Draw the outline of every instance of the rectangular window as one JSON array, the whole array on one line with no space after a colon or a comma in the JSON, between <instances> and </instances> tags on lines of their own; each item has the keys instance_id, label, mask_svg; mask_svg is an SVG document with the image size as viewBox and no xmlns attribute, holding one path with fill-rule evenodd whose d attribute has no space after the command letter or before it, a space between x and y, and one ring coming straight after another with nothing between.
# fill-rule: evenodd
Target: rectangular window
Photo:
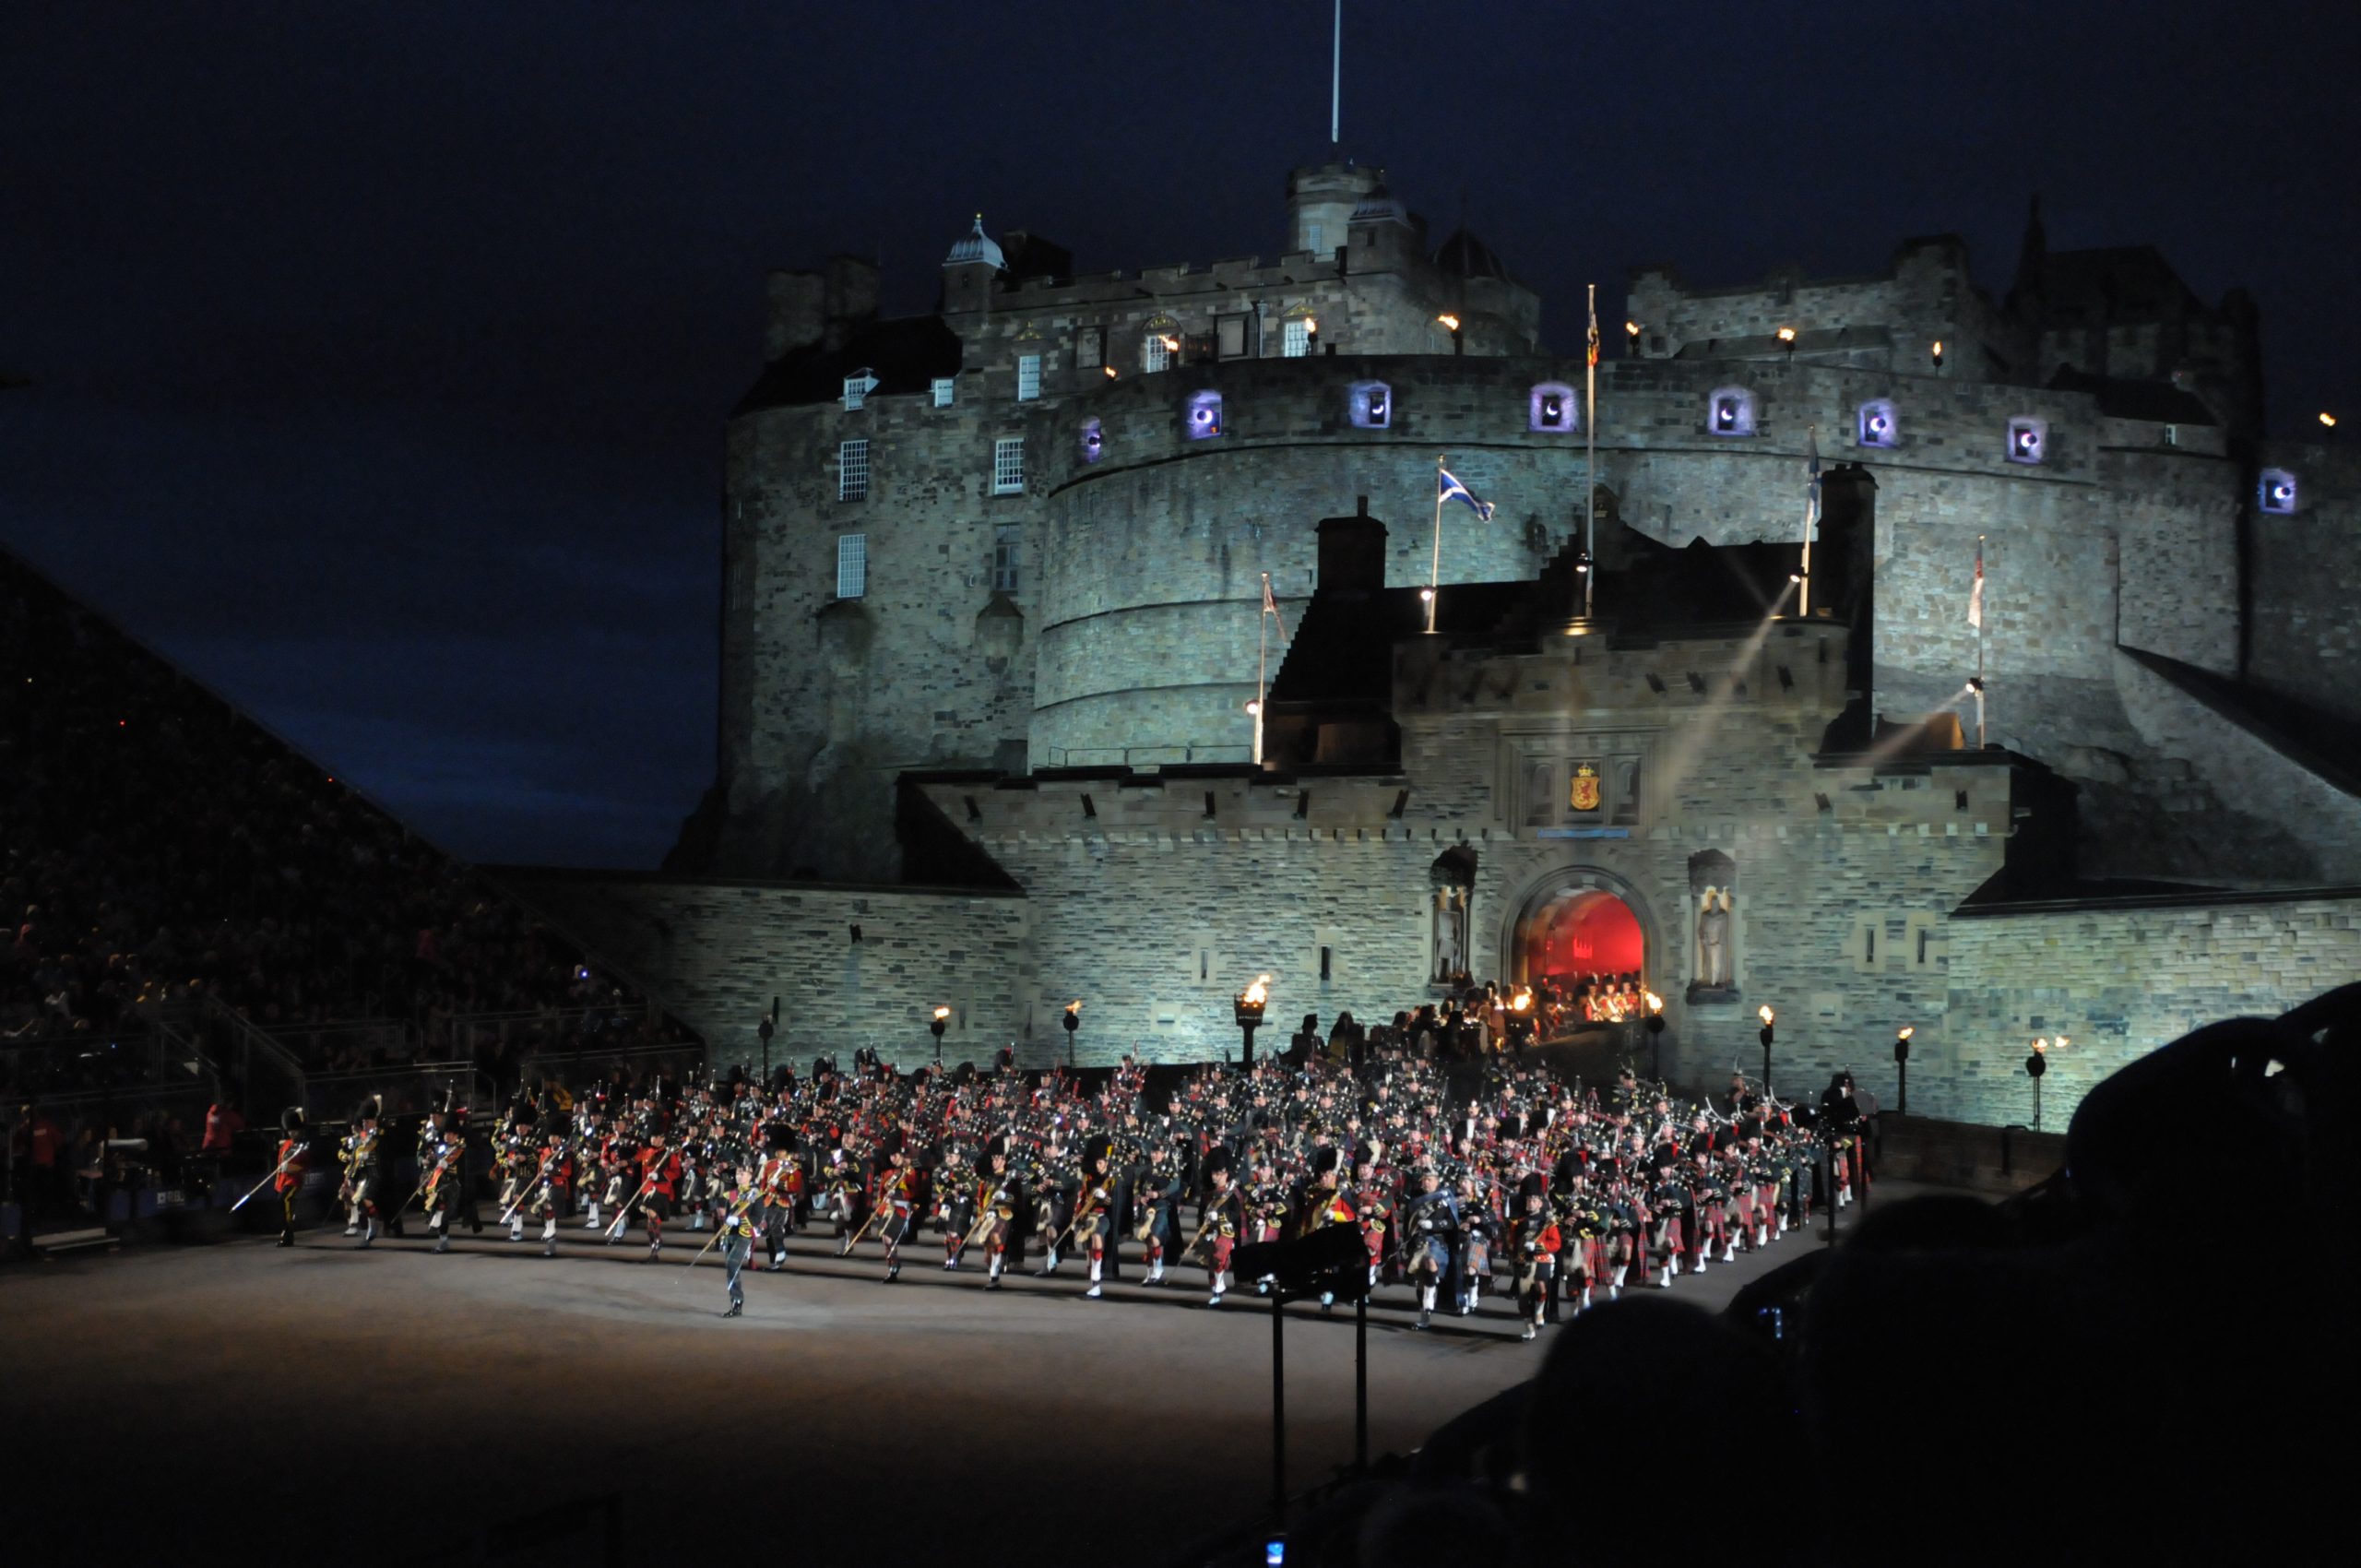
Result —
<instances>
[{"instance_id":1,"label":"rectangular window","mask_svg":"<svg viewBox=\"0 0 2361 1568\"><path fill-rule=\"evenodd\" d=\"M1307 249L1316 255L1323 254L1323 226L1315 222L1307 224L1306 229Z\"/></svg>"},{"instance_id":2,"label":"rectangular window","mask_svg":"<svg viewBox=\"0 0 2361 1568\"><path fill-rule=\"evenodd\" d=\"M1025 487L1023 438L999 438L994 443L992 475L994 495L1023 494Z\"/></svg>"},{"instance_id":3,"label":"rectangular window","mask_svg":"<svg viewBox=\"0 0 2361 1568\"><path fill-rule=\"evenodd\" d=\"M950 377L933 378L931 385L933 407L945 408L955 405L955 379Z\"/></svg>"},{"instance_id":4,"label":"rectangular window","mask_svg":"<svg viewBox=\"0 0 2361 1568\"><path fill-rule=\"evenodd\" d=\"M1176 341L1163 332L1152 330L1144 339L1143 360L1144 370L1150 373L1160 372L1168 367Z\"/></svg>"},{"instance_id":5,"label":"rectangular window","mask_svg":"<svg viewBox=\"0 0 2361 1568\"><path fill-rule=\"evenodd\" d=\"M866 438L841 442L839 445L838 467L838 495L840 501L864 500L868 493L870 476L869 442Z\"/></svg>"},{"instance_id":6,"label":"rectangular window","mask_svg":"<svg viewBox=\"0 0 2361 1568\"><path fill-rule=\"evenodd\" d=\"M1075 361L1077 371L1086 376L1102 372L1105 365L1106 332L1104 327L1085 327L1077 329L1075 340Z\"/></svg>"},{"instance_id":7,"label":"rectangular window","mask_svg":"<svg viewBox=\"0 0 2361 1568\"><path fill-rule=\"evenodd\" d=\"M843 379L842 391L842 406L849 410L862 409L867 395L880 384L871 372L865 368L853 373Z\"/></svg>"},{"instance_id":8,"label":"rectangular window","mask_svg":"<svg viewBox=\"0 0 2361 1568\"><path fill-rule=\"evenodd\" d=\"M993 588L1002 591L1014 592L1019 588L1021 537L1021 529L1014 525L1000 525L994 529L992 568Z\"/></svg>"},{"instance_id":9,"label":"rectangular window","mask_svg":"<svg viewBox=\"0 0 2361 1568\"><path fill-rule=\"evenodd\" d=\"M1037 400L1040 395L1042 360L1039 354L1021 355L1017 362L1017 400Z\"/></svg>"},{"instance_id":10,"label":"rectangular window","mask_svg":"<svg viewBox=\"0 0 2361 1568\"><path fill-rule=\"evenodd\" d=\"M1319 950L1319 979L1323 985L1331 982L1333 979L1333 947L1323 944Z\"/></svg>"},{"instance_id":11,"label":"rectangular window","mask_svg":"<svg viewBox=\"0 0 2361 1568\"><path fill-rule=\"evenodd\" d=\"M859 599L865 595L866 578L866 536L862 533L839 535L836 543L836 593L840 600Z\"/></svg>"},{"instance_id":12,"label":"rectangular window","mask_svg":"<svg viewBox=\"0 0 2361 1568\"><path fill-rule=\"evenodd\" d=\"M1242 315L1216 318L1216 355L1224 360L1246 357L1249 351L1250 336L1249 329L1251 318Z\"/></svg>"},{"instance_id":13,"label":"rectangular window","mask_svg":"<svg viewBox=\"0 0 2361 1568\"><path fill-rule=\"evenodd\" d=\"M1287 320L1283 327L1283 357L1305 357L1310 353L1311 333L1307 318L1297 317Z\"/></svg>"}]
</instances>

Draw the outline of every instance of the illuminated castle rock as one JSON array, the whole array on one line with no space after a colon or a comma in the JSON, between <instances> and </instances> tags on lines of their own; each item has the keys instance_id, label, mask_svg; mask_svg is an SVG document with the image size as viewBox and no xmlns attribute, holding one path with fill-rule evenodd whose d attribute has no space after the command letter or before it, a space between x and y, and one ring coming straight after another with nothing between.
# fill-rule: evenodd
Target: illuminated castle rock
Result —
<instances>
[{"instance_id":1,"label":"illuminated castle rock","mask_svg":"<svg viewBox=\"0 0 2361 1568\"><path fill-rule=\"evenodd\" d=\"M1804 1063L1867 1062L1863 1040L1899 1021L1919 1027L1913 1089L1939 1111L2013 1118L2028 1020L2090 1043L2053 1095L2193 1018L2291 1000L2356 968L2355 906L2316 888L2361 881L2361 806L2342 739L2361 720L2353 459L2264 440L2253 305L2200 302L2151 247L2050 253L2035 211L2006 296L1979 290L1955 237L1907 241L1879 274L1698 289L1664 266L1638 268L1598 373L1596 478L1586 472L1583 360L1541 350L1538 299L1464 228L1437 246L1373 169L1334 163L1293 172L1278 256L1086 275L1039 236L972 225L943 257L938 315L881 320L875 268L849 258L771 279L765 369L729 422L718 778L659 879L579 879L548 889L669 1000L726 1042L777 994L817 1028L958 1002L963 1034L1048 1056L1054 1004L1094 996L1083 1051L1204 1056L1229 1039L1224 999L1255 971L1278 968L1272 1013L1393 1010L1432 988L1442 942L1475 977L1516 980L1637 932L1650 982L1672 999L1679 1064L1699 1073L1750 1039L1758 999L1791 1010ZM1437 456L1498 512L1445 518L1437 636L1422 635ZM1799 569L1809 450L1827 464L1809 617L1762 618ZM1264 575L1295 638L1275 654L1266 766L1251 762ZM1966 611L1981 538L1991 751L1977 752L1966 683L1980 653ZM1577 631L1583 522L1598 505L1597 620ZM1718 984L1703 976L1699 913L1733 893ZM2143 976L2106 955L2138 942L2153 963Z\"/></svg>"}]
</instances>

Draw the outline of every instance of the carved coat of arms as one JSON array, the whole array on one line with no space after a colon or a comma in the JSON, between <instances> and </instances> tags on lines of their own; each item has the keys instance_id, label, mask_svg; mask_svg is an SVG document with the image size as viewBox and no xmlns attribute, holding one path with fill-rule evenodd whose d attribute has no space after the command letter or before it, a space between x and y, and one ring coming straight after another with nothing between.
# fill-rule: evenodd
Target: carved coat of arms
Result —
<instances>
[{"instance_id":1,"label":"carved coat of arms","mask_svg":"<svg viewBox=\"0 0 2361 1568\"><path fill-rule=\"evenodd\" d=\"M1570 790L1570 807L1576 812L1588 813L1599 811L1602 796L1601 778L1597 769L1592 763L1585 762L1577 765L1572 777Z\"/></svg>"}]
</instances>

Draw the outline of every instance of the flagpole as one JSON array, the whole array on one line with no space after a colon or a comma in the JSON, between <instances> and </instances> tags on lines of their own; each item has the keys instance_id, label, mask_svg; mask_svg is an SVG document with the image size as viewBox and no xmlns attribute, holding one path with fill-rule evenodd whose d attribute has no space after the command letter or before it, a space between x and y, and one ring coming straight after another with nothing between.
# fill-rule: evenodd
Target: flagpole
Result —
<instances>
[{"instance_id":1,"label":"flagpole","mask_svg":"<svg viewBox=\"0 0 2361 1568\"><path fill-rule=\"evenodd\" d=\"M1427 608L1427 635L1432 635L1436 632L1437 604L1439 597L1440 527L1443 499L1441 481L1439 477L1434 512L1432 554ZM1446 455L1438 458L1439 476L1448 463Z\"/></svg>"},{"instance_id":2,"label":"flagpole","mask_svg":"<svg viewBox=\"0 0 2361 1568\"><path fill-rule=\"evenodd\" d=\"M1340 139L1341 65L1341 0L1335 0L1332 65L1332 148L1338 146Z\"/></svg>"},{"instance_id":3,"label":"flagpole","mask_svg":"<svg viewBox=\"0 0 2361 1568\"><path fill-rule=\"evenodd\" d=\"M1267 607L1271 602L1270 577L1267 572L1263 574L1264 596L1262 606L1258 606L1259 640L1257 696L1254 711L1253 742L1253 764L1259 770L1264 761L1264 719L1267 704L1267 637L1270 617Z\"/></svg>"},{"instance_id":4,"label":"flagpole","mask_svg":"<svg viewBox=\"0 0 2361 1568\"><path fill-rule=\"evenodd\" d=\"M1976 701L1977 714L1977 751L1982 751L1987 745L1985 694L1985 616L1980 597L1984 573L1984 547L1987 536L1979 535L1976 560L1977 616L1975 628L1977 640Z\"/></svg>"},{"instance_id":5,"label":"flagpole","mask_svg":"<svg viewBox=\"0 0 2361 1568\"><path fill-rule=\"evenodd\" d=\"M1596 472L1596 372L1598 354L1598 340L1596 312L1596 283L1588 285L1589 330L1586 351L1586 406L1584 417L1586 438L1585 479L1587 491L1584 552L1590 564L1584 575L1584 619L1591 619L1594 601L1594 587L1598 572L1595 538L1597 485Z\"/></svg>"},{"instance_id":6,"label":"flagpole","mask_svg":"<svg viewBox=\"0 0 2361 1568\"><path fill-rule=\"evenodd\" d=\"M1815 529L1818 498L1816 488L1808 493L1807 516L1803 532L1798 602L1798 616L1808 618L1809 614L1812 539ZM1816 447L1816 425L1808 426L1808 438L1812 444L1815 469L1817 465Z\"/></svg>"}]
</instances>

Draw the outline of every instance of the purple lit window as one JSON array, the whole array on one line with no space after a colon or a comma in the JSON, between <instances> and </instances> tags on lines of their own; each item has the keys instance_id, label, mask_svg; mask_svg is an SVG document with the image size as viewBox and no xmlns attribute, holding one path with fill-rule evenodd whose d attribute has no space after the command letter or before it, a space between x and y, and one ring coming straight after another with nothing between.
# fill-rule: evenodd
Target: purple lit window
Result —
<instances>
[{"instance_id":1,"label":"purple lit window","mask_svg":"<svg viewBox=\"0 0 2361 1568\"><path fill-rule=\"evenodd\" d=\"M1191 396L1188 404L1186 433L1190 439L1204 439L1220 435L1223 426L1221 396L1217 392L1203 391Z\"/></svg>"},{"instance_id":2,"label":"purple lit window","mask_svg":"<svg viewBox=\"0 0 2361 1568\"><path fill-rule=\"evenodd\" d=\"M1892 448L1898 445L1898 427L1894 406L1890 400L1879 399L1864 403L1858 408L1857 418L1857 445L1868 447Z\"/></svg>"},{"instance_id":3,"label":"purple lit window","mask_svg":"<svg viewBox=\"0 0 2361 1568\"><path fill-rule=\"evenodd\" d=\"M2286 470L2276 469L2265 469L2260 476L2258 490L2259 505L2264 512L2281 515L2292 514L2296 511L2298 495L2298 486L2295 476Z\"/></svg>"},{"instance_id":4,"label":"purple lit window","mask_svg":"<svg viewBox=\"0 0 2361 1568\"><path fill-rule=\"evenodd\" d=\"M1756 433L1755 399L1752 394L1743 387L1729 386L1715 389L1709 397L1707 413L1708 433L1719 436L1750 436Z\"/></svg>"},{"instance_id":5,"label":"purple lit window","mask_svg":"<svg viewBox=\"0 0 2361 1568\"><path fill-rule=\"evenodd\" d=\"M1101 421L1093 417L1083 422L1080 432L1080 449L1082 460L1086 464L1097 462L1102 455L1104 441Z\"/></svg>"},{"instance_id":6,"label":"purple lit window","mask_svg":"<svg viewBox=\"0 0 2361 1568\"><path fill-rule=\"evenodd\" d=\"M1348 414L1351 423L1361 428L1384 429L1389 427L1392 410L1390 387L1382 382L1367 381L1351 384L1348 393Z\"/></svg>"},{"instance_id":7,"label":"purple lit window","mask_svg":"<svg viewBox=\"0 0 2361 1568\"><path fill-rule=\"evenodd\" d=\"M2007 459L2015 463L2035 465L2045 462L2047 451L2047 421L2038 418L2021 416L2009 421Z\"/></svg>"},{"instance_id":8,"label":"purple lit window","mask_svg":"<svg viewBox=\"0 0 2361 1568\"><path fill-rule=\"evenodd\" d=\"M1565 384L1545 383L1534 386L1529 392L1529 429L1537 433L1572 432L1579 428L1579 406L1572 388Z\"/></svg>"}]
</instances>

